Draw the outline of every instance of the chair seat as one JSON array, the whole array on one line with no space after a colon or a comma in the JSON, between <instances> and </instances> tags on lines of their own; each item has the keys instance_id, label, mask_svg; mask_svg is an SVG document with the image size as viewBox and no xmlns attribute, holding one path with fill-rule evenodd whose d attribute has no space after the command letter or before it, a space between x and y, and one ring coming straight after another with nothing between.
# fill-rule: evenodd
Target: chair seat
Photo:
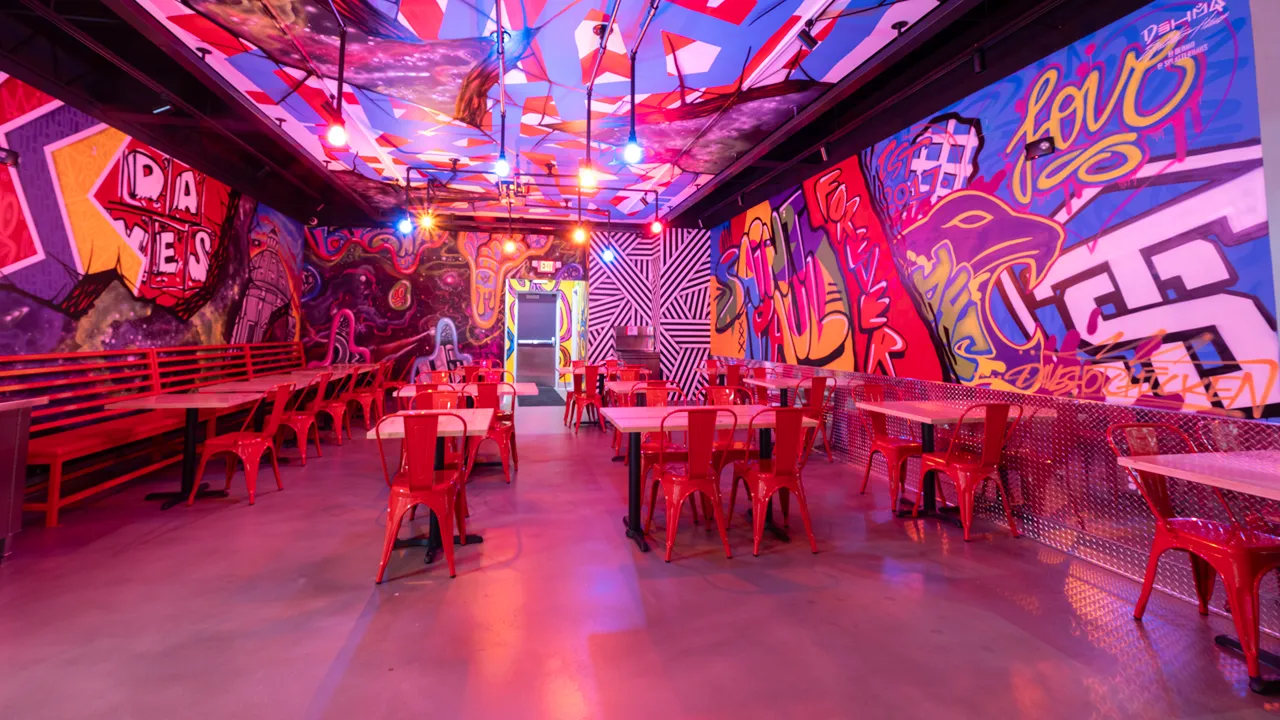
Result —
<instances>
[{"instance_id":1,"label":"chair seat","mask_svg":"<svg viewBox=\"0 0 1280 720\"><path fill-rule=\"evenodd\" d=\"M949 467L959 472L990 472L995 470L995 466L984 466L978 454L966 451L957 451L951 454L951 463L947 462L948 452L923 453L921 457L924 467L931 470L936 469L944 469Z\"/></svg>"},{"instance_id":2,"label":"chair seat","mask_svg":"<svg viewBox=\"0 0 1280 720\"><path fill-rule=\"evenodd\" d=\"M239 448L247 445L258 444L268 444L272 442L270 438L265 437L264 433L245 431L227 433L207 439L205 443L206 452L212 452L222 449Z\"/></svg>"},{"instance_id":3,"label":"chair seat","mask_svg":"<svg viewBox=\"0 0 1280 720\"><path fill-rule=\"evenodd\" d=\"M410 488L408 474L399 471L392 479L391 492L399 494L419 494L457 490L458 486L458 462L445 463L445 468L433 471L433 486L429 488Z\"/></svg>"},{"instance_id":4,"label":"chair seat","mask_svg":"<svg viewBox=\"0 0 1280 720\"><path fill-rule=\"evenodd\" d=\"M1206 519L1178 517L1169 519L1168 524L1178 535L1204 542L1219 547L1234 547L1239 549L1264 550L1280 553L1280 537L1258 530L1246 529L1236 530L1229 524Z\"/></svg>"},{"instance_id":5,"label":"chair seat","mask_svg":"<svg viewBox=\"0 0 1280 720\"><path fill-rule=\"evenodd\" d=\"M872 438L872 446L877 449L886 448L898 452L914 452L918 454L923 452L923 446L920 441L906 438L891 436Z\"/></svg>"}]
</instances>

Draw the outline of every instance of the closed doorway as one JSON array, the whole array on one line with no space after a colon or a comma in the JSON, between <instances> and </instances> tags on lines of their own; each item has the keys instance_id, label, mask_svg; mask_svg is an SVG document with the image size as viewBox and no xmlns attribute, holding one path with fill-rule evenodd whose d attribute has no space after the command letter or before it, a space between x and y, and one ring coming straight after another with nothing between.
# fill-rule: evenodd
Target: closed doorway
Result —
<instances>
[{"instance_id":1,"label":"closed doorway","mask_svg":"<svg viewBox=\"0 0 1280 720\"><path fill-rule=\"evenodd\" d=\"M516 346L516 356L517 380L521 382L533 382L543 386L554 387L557 374L559 324L557 315L559 303L559 292L521 292L518 296L516 326L517 331Z\"/></svg>"}]
</instances>

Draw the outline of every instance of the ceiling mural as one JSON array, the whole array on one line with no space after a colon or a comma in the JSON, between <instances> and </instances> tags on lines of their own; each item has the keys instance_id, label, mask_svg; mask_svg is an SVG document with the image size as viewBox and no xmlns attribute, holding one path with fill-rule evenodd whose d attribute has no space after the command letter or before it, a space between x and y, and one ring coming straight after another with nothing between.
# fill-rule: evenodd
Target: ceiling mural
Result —
<instances>
[{"instance_id":1,"label":"ceiling mural","mask_svg":"<svg viewBox=\"0 0 1280 720\"><path fill-rule=\"evenodd\" d=\"M500 83L496 3L432 0L138 0L142 5L301 145L380 211L427 204L424 174L445 185L430 193L432 208L458 213L507 215L531 216L573 218L580 210L590 218L648 217L655 192L663 210L681 201L939 4L939 0L682 0L660 1L637 48L650 1L505 0L501 6L507 72ZM334 119L341 27L347 27L342 115L350 140L345 148L330 147L324 134ZM617 15L598 64L591 104L591 156L600 181L595 189L578 188L577 173L588 149L587 89L614 7ZM627 165L622 152L630 134L631 50L636 49L635 77L637 136L645 154L639 163ZM513 166L518 192L500 192L493 169L502 146ZM406 175L418 189L405 192ZM505 103L505 135L500 117Z\"/></svg>"}]
</instances>

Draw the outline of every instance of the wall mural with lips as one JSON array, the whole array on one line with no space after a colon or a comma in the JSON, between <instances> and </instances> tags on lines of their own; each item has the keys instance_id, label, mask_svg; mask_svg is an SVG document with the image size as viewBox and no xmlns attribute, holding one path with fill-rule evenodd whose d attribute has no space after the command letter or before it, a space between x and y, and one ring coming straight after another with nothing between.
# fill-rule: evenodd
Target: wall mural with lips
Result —
<instances>
[{"instance_id":1,"label":"wall mural with lips","mask_svg":"<svg viewBox=\"0 0 1280 720\"><path fill-rule=\"evenodd\" d=\"M940 4L943 0L848 0L826 3L803 0L675 0L659 4L643 40L638 35L650 3L601 0L501 0L506 72L500 87L496 1L488 0L136 0L182 43L203 54L208 68L225 79L307 151L324 162L373 206L389 211L403 202L403 179L409 166L433 171L450 186L434 198L437 209L505 215L491 171L502 144L519 173L545 173L549 163L558 169L555 178L533 178L515 212L531 216L576 216L577 185L573 178L587 146L587 90L605 29L615 23L603 46L591 106L593 161L603 175L600 189L584 191L583 208L593 217L611 210L617 218L652 213L645 201L656 191L664 208L678 202L723 169ZM321 140L334 113L340 27L347 27L344 108L351 146L333 149ZM620 156L630 131L631 50L635 50L637 135L647 154L641 163L629 167ZM808 21L819 44L810 50L798 37ZM499 99L507 108L506 135L501 134Z\"/></svg>"},{"instance_id":2,"label":"wall mural with lips","mask_svg":"<svg viewBox=\"0 0 1280 720\"><path fill-rule=\"evenodd\" d=\"M1160 0L951 106L735 218L713 234L711 305L713 354L1156 407L1257 417L1280 417L1280 358L1249 3L1244 0ZM1024 145L1049 136L1057 150L1029 160Z\"/></svg>"},{"instance_id":3,"label":"wall mural with lips","mask_svg":"<svg viewBox=\"0 0 1280 720\"><path fill-rule=\"evenodd\" d=\"M585 281L583 251L564 238L540 234L507 234L416 230L405 236L389 228L321 228L306 230L307 253L303 271L302 307L306 320L305 351L312 365L395 358L397 372L402 372L420 356L443 368L446 358L503 360L506 325L505 294L511 280L533 280L529 267L530 259L560 261L561 268L549 281Z\"/></svg>"},{"instance_id":4,"label":"wall mural with lips","mask_svg":"<svg viewBox=\"0 0 1280 720\"><path fill-rule=\"evenodd\" d=\"M0 168L0 352L25 354L299 339L300 334L298 294L302 249L302 225L241 194L213 178L13 78L0 74L0 145L19 152L18 166Z\"/></svg>"}]
</instances>

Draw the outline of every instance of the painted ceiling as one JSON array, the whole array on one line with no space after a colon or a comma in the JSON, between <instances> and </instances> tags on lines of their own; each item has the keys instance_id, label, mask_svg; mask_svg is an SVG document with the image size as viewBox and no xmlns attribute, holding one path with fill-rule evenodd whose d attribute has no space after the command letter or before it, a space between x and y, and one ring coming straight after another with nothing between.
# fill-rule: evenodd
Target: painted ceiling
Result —
<instances>
[{"instance_id":1,"label":"painted ceiling","mask_svg":"<svg viewBox=\"0 0 1280 720\"><path fill-rule=\"evenodd\" d=\"M524 191L509 207L515 216L574 218L580 197L583 217L639 220L652 216L654 192L663 212L682 200L940 3L936 0L661 0L635 56L637 133L645 152L642 162L629 167L621 156L629 134L630 54L650 5L649 0L622 0L596 76L591 111L592 162L601 178L596 190L579 189L576 174L587 150L587 89L612 0L503 0L501 11L506 29L505 136L501 130L496 5L482 0L138 0L152 14L308 152L324 162L375 209L390 213L407 204L414 211L428 202L421 172L446 185L430 193L432 206L445 212L506 215L509 210L492 171L501 135ZM351 139L345 149L324 142L337 85L340 22L348 28L342 114ZM809 19L818 44L812 51L797 37ZM413 185L406 203L405 175Z\"/></svg>"}]
</instances>

